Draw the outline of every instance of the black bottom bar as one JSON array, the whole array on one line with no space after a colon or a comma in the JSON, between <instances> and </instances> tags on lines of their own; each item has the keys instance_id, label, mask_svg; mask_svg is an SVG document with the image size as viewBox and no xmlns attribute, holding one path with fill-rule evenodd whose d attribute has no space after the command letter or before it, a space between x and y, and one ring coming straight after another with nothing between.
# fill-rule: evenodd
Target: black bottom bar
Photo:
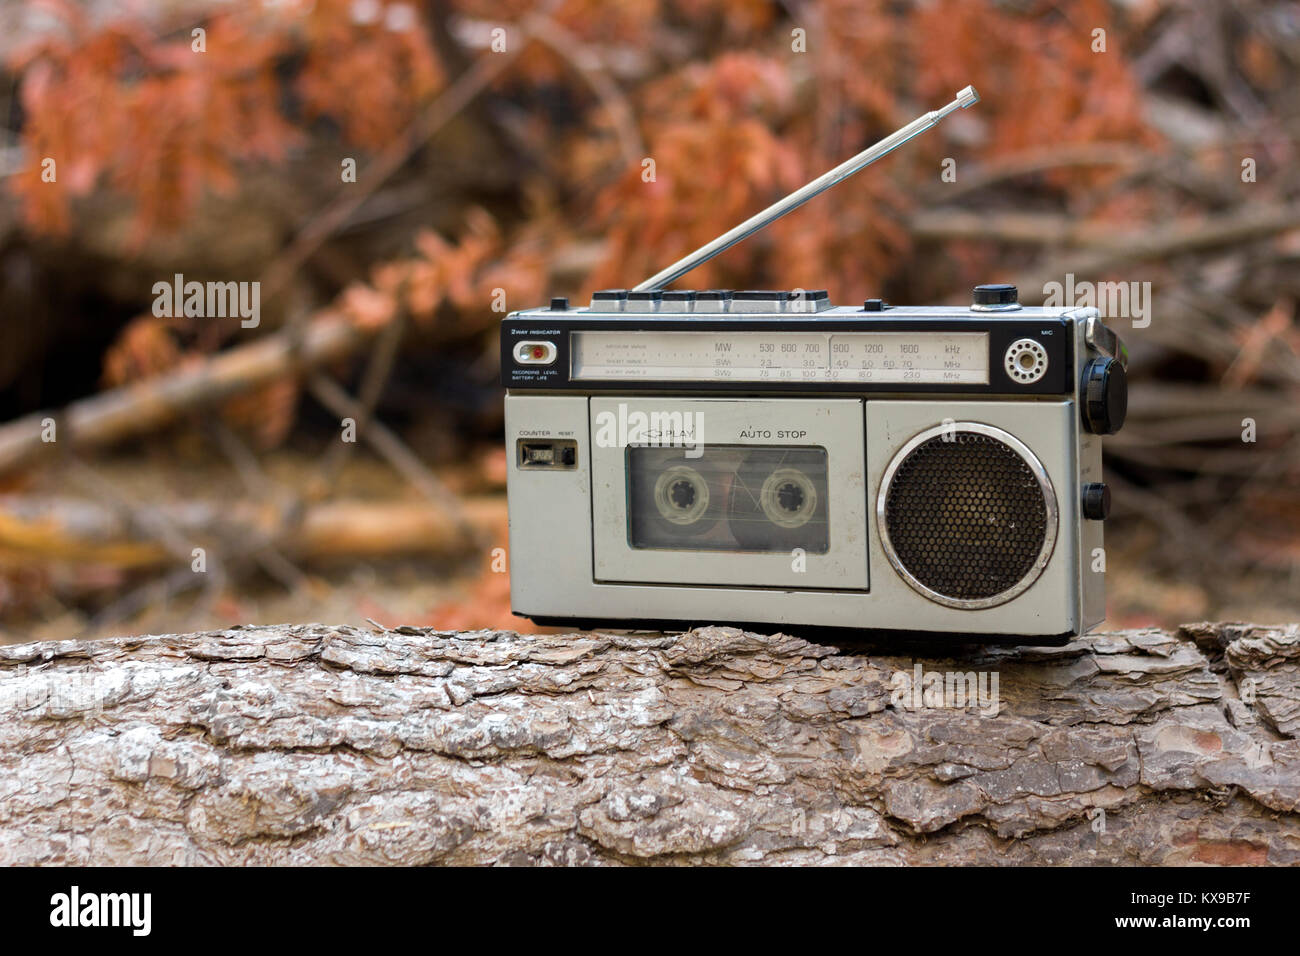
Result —
<instances>
[{"instance_id":1,"label":"black bottom bar","mask_svg":"<svg viewBox=\"0 0 1300 956\"><path fill-rule=\"evenodd\" d=\"M1089 939L1134 939L1145 945L1182 945L1190 935L1214 942L1219 949L1246 941L1253 930L1290 928L1295 875L1285 869L1008 869L984 868L779 870L647 869L545 871L486 869L448 874L367 869L119 870L93 869L0 870L6 908L6 932L15 940L40 936L65 942L176 945L240 945L264 952L270 944L288 944L298 951L318 942L336 953L402 950L424 935L434 951L457 940L501 946L534 943L540 938L618 941L649 919L659 947L679 944L707 927L712 940L732 950L748 939L771 941L773 931L801 938L810 944L856 935L868 949L890 940L921 951L962 948L1051 952L1067 940L1072 948ZM88 926L59 925L74 886L80 903L93 894L149 894L147 936L134 935L144 925Z\"/></svg>"},{"instance_id":2,"label":"black bottom bar","mask_svg":"<svg viewBox=\"0 0 1300 956\"><path fill-rule=\"evenodd\" d=\"M967 634L963 633L838 627L732 621L633 620L534 616L514 612L515 616L522 617L544 627L568 627L578 630L637 630L679 632L705 626L730 626L757 633L781 633L803 638L817 643L858 648L887 645L891 651L908 650L926 650L933 652L937 647L949 651L972 645L989 646L1028 646L1057 647L1064 646L1077 635L1071 632L1045 636Z\"/></svg>"}]
</instances>

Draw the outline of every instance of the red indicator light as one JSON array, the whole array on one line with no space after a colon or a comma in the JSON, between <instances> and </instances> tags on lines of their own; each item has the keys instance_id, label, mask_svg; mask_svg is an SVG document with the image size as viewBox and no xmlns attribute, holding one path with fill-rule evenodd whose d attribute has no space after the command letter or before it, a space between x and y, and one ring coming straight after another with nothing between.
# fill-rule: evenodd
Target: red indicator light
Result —
<instances>
[{"instance_id":1,"label":"red indicator light","mask_svg":"<svg viewBox=\"0 0 1300 956\"><path fill-rule=\"evenodd\" d=\"M532 346L531 357L536 360L542 359L545 355L545 349L539 345Z\"/></svg>"}]
</instances>

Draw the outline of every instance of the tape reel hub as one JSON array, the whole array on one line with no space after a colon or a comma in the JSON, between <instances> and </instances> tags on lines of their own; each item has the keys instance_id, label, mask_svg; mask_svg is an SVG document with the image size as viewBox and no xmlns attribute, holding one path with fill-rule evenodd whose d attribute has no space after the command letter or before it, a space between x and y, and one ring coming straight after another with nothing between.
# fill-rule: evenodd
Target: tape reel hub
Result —
<instances>
[{"instance_id":1,"label":"tape reel hub","mask_svg":"<svg viewBox=\"0 0 1300 956\"><path fill-rule=\"evenodd\" d=\"M698 471L688 466L677 465L664 470L656 479L653 496L658 512L664 519L677 525L690 525L695 523L708 511L710 496L708 483Z\"/></svg>"},{"instance_id":2,"label":"tape reel hub","mask_svg":"<svg viewBox=\"0 0 1300 956\"><path fill-rule=\"evenodd\" d=\"M764 481L760 491L760 505L765 516L774 524L783 528L798 528L807 523L815 512L818 498L816 487L805 472L793 468L780 468L770 474Z\"/></svg>"}]
</instances>

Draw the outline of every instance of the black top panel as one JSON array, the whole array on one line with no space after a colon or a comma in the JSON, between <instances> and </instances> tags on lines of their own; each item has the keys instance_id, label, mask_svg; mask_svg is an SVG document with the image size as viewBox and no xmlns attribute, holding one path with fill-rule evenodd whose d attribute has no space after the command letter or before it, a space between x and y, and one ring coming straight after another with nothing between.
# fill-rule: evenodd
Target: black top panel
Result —
<instances>
[{"instance_id":1,"label":"black top panel","mask_svg":"<svg viewBox=\"0 0 1300 956\"><path fill-rule=\"evenodd\" d=\"M657 391L739 393L923 393L989 395L1061 395L1074 393L1075 367L1072 319L1058 314L987 314L907 315L903 309L872 312L841 309L829 313L713 316L595 313L584 311L543 311L512 314L502 321L501 349L502 383L512 391L630 392ZM852 382L685 380L656 381L648 378L570 381L571 335L572 331L616 331L769 332L988 332L989 384L885 383ZM1028 385L1011 380L1003 364L1007 347L1020 338L1030 338L1041 344L1047 353L1047 371L1040 380ZM516 360L515 349L523 341L554 343L555 359L544 364L529 364Z\"/></svg>"}]
</instances>

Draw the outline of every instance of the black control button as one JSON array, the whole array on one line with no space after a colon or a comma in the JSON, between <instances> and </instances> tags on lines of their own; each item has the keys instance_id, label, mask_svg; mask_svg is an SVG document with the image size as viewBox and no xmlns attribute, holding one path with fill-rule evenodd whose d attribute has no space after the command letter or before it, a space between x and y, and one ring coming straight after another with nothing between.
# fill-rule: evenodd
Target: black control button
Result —
<instances>
[{"instance_id":1,"label":"black control button","mask_svg":"<svg viewBox=\"0 0 1300 956\"><path fill-rule=\"evenodd\" d=\"M975 306L1005 306L1018 304L1018 291L1016 286L1008 284L983 284L975 287L973 291L973 302Z\"/></svg>"},{"instance_id":2,"label":"black control button","mask_svg":"<svg viewBox=\"0 0 1300 956\"><path fill-rule=\"evenodd\" d=\"M550 302L550 311L567 311L569 308L569 301L567 297L553 297Z\"/></svg>"},{"instance_id":3,"label":"black control button","mask_svg":"<svg viewBox=\"0 0 1300 956\"><path fill-rule=\"evenodd\" d=\"M1112 358L1098 358L1088 362L1084 369L1080 388L1083 423L1086 429L1093 434L1107 435L1116 433L1123 425L1126 417L1128 396L1126 372L1120 362Z\"/></svg>"},{"instance_id":4,"label":"black control button","mask_svg":"<svg viewBox=\"0 0 1300 956\"><path fill-rule=\"evenodd\" d=\"M882 299L878 298L874 298L864 300L863 309L864 312L881 312L889 307L887 303Z\"/></svg>"},{"instance_id":5,"label":"black control button","mask_svg":"<svg viewBox=\"0 0 1300 956\"><path fill-rule=\"evenodd\" d=\"M1085 483L1082 488L1082 511L1085 518L1091 520L1103 520L1108 517L1111 507L1111 496L1109 488L1105 483Z\"/></svg>"}]
</instances>

